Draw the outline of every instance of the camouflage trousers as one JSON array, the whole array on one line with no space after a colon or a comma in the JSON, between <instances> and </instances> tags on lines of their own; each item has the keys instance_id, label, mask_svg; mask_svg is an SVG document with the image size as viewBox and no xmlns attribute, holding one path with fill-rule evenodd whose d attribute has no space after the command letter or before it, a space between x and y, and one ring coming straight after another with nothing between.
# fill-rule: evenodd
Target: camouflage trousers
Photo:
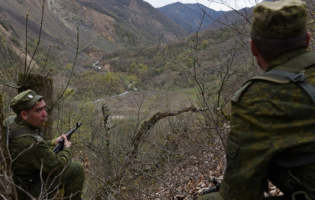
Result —
<instances>
[{"instance_id":1,"label":"camouflage trousers","mask_svg":"<svg viewBox=\"0 0 315 200\"><path fill-rule=\"evenodd\" d=\"M24 192L17 187L17 192L20 200L27 200L32 199L35 197L39 199L50 199L58 196L57 191L62 188L64 188L64 193L62 199L81 200L81 197L85 175L84 168L80 163L76 162L71 162L70 164L63 172L56 176L48 176L43 174L41 178L39 174L38 176L32 185L28 182L24 182L24 184L21 184L20 181L15 180L16 184L17 185L23 188Z\"/></svg>"}]
</instances>

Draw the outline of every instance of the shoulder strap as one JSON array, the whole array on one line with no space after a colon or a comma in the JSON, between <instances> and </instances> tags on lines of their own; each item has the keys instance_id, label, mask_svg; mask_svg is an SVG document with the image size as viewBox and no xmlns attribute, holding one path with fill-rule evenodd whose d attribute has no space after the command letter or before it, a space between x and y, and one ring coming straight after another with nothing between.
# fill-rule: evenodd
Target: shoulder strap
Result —
<instances>
[{"instance_id":1,"label":"shoulder strap","mask_svg":"<svg viewBox=\"0 0 315 200\"><path fill-rule=\"evenodd\" d=\"M18 130L10 132L9 137L10 135L10 139L17 138L25 136L32 136L34 135L29 132L33 132L31 130L27 129L21 129L19 130Z\"/></svg>"},{"instance_id":2,"label":"shoulder strap","mask_svg":"<svg viewBox=\"0 0 315 200\"><path fill-rule=\"evenodd\" d=\"M283 65L277 67L272 70L265 73L263 75L252 78L251 80L263 80L280 84L287 84L291 82L298 83L307 93L313 101L315 104L315 87L312 85L305 82L306 77L303 73L299 73L303 70L315 64L315 52L309 52L304 54L303 54L292 59Z\"/></svg>"},{"instance_id":3,"label":"shoulder strap","mask_svg":"<svg viewBox=\"0 0 315 200\"><path fill-rule=\"evenodd\" d=\"M45 141L45 139L43 135L42 134L38 135L37 133L32 133L30 130L26 129L20 129L22 130L18 130L13 132L9 134L10 138L10 139L23 137L26 136L30 136L34 138L37 142L41 142Z\"/></svg>"},{"instance_id":4,"label":"shoulder strap","mask_svg":"<svg viewBox=\"0 0 315 200\"><path fill-rule=\"evenodd\" d=\"M10 137L11 139L21 137L27 135L32 135L30 134L29 134L29 130L23 129L15 131L14 131L10 133Z\"/></svg>"},{"instance_id":5,"label":"shoulder strap","mask_svg":"<svg viewBox=\"0 0 315 200\"><path fill-rule=\"evenodd\" d=\"M296 74L284 71L272 70L264 74L266 76L270 75L274 75L282 77L284 77L290 82L294 82L299 84L308 94L310 96L314 103L315 103L315 88L314 86L310 84L305 82L306 77L304 74L300 73L301 74Z\"/></svg>"},{"instance_id":6,"label":"shoulder strap","mask_svg":"<svg viewBox=\"0 0 315 200\"><path fill-rule=\"evenodd\" d=\"M308 52L295 57L284 64L275 68L275 70L286 71L288 71L294 73L298 73L302 70L307 68L315 64L315 52Z\"/></svg>"},{"instance_id":7,"label":"shoulder strap","mask_svg":"<svg viewBox=\"0 0 315 200\"><path fill-rule=\"evenodd\" d=\"M308 52L294 58L290 60L284 64L273 69L259 76L253 78L246 81L241 89L236 93L232 99L232 102L237 102L241 96L244 91L250 86L253 80L263 80L279 84L288 84L291 82L295 82L299 84L308 94L312 99L315 104L315 87L305 82L306 76L300 72L305 69L315 64L315 52Z\"/></svg>"}]
</instances>

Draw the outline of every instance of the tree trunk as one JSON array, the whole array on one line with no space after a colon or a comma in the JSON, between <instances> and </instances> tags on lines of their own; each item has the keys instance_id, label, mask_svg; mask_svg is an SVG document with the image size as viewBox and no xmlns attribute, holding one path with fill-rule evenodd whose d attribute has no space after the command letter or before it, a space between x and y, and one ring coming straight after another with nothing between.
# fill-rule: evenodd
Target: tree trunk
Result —
<instances>
[{"instance_id":1,"label":"tree trunk","mask_svg":"<svg viewBox=\"0 0 315 200\"><path fill-rule=\"evenodd\" d=\"M110 143L110 136L108 124L109 114L109 107L105 105L102 106L102 111L104 119L105 139L105 154L107 155L105 155L107 159L106 160L106 168L105 166L106 177L109 179L112 175L111 164L111 160Z\"/></svg>"}]
</instances>

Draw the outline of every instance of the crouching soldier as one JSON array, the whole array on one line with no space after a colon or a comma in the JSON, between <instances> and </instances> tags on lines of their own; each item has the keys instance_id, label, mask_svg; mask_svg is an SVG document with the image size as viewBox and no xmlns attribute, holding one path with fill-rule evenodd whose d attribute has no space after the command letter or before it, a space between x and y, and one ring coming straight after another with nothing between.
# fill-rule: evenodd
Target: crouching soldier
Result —
<instances>
[{"instance_id":1,"label":"crouching soldier","mask_svg":"<svg viewBox=\"0 0 315 200\"><path fill-rule=\"evenodd\" d=\"M71 142L67 140L67 136L63 135L51 141L45 139L40 131L47 119L46 105L43 96L37 95L33 90L27 90L19 94L12 99L10 106L16 114L16 116L12 116L6 119L4 123L6 133L9 138L9 149L12 160L12 169L19 199L33 199L35 198L44 199L53 197L60 188L64 186L64 199L80 200L85 176L83 165L77 162L72 162ZM64 149L57 154L52 151L51 146L55 146L59 142L62 137L64 140Z\"/></svg>"},{"instance_id":2,"label":"crouching soldier","mask_svg":"<svg viewBox=\"0 0 315 200\"><path fill-rule=\"evenodd\" d=\"M269 180L283 192L285 196L266 198L273 199L283 199L308 200L315 199L315 82L315 53L307 50L310 43L311 35L307 30L307 4L300 0L282 0L278 1L265 1L254 7L251 28L251 37L250 44L252 53L256 60L258 65L265 73L248 81L244 85L234 96L232 100L231 117L231 127L226 146L226 170L218 192L203 195L199 200L259 200L264 199L264 192L267 188L267 180Z\"/></svg>"}]
</instances>

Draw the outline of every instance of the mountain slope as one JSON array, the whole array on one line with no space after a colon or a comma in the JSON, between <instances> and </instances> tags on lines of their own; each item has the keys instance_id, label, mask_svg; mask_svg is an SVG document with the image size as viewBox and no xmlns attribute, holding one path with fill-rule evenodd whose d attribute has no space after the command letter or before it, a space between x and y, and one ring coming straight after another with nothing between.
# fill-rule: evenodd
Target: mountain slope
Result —
<instances>
[{"instance_id":1,"label":"mountain slope","mask_svg":"<svg viewBox=\"0 0 315 200\"><path fill-rule=\"evenodd\" d=\"M119 48L128 47L135 47L158 44L161 38L163 42L169 42L176 41L178 37L184 36L184 30L155 9L149 4L141 0L77 0L74 6L71 0L46 0L44 7L44 27L42 33L46 40L59 45L61 41L68 40L70 35L75 39L77 24L79 29L81 45L97 38L105 37L100 42L96 43L96 47L111 51ZM29 13L28 27L30 36L34 37L38 34L42 10L42 0L13 0L15 1L0 0L0 23L12 27L20 40L25 40L25 21L26 13Z\"/></svg>"},{"instance_id":2,"label":"mountain slope","mask_svg":"<svg viewBox=\"0 0 315 200\"><path fill-rule=\"evenodd\" d=\"M242 26L248 25L246 26L250 25L251 20L252 16L253 7L249 8L246 7L239 10L234 10L228 11L223 14L220 16L215 20L208 24L204 26L204 30L227 27L235 26L239 26L241 24L240 23L244 25Z\"/></svg>"},{"instance_id":3,"label":"mountain slope","mask_svg":"<svg viewBox=\"0 0 315 200\"><path fill-rule=\"evenodd\" d=\"M206 26L226 12L222 11L216 11L209 8L201 4L185 4L178 2L176 3L170 4L160 8L157 9L164 14L169 18L182 27L187 31L190 33L192 33Z\"/></svg>"}]
</instances>

